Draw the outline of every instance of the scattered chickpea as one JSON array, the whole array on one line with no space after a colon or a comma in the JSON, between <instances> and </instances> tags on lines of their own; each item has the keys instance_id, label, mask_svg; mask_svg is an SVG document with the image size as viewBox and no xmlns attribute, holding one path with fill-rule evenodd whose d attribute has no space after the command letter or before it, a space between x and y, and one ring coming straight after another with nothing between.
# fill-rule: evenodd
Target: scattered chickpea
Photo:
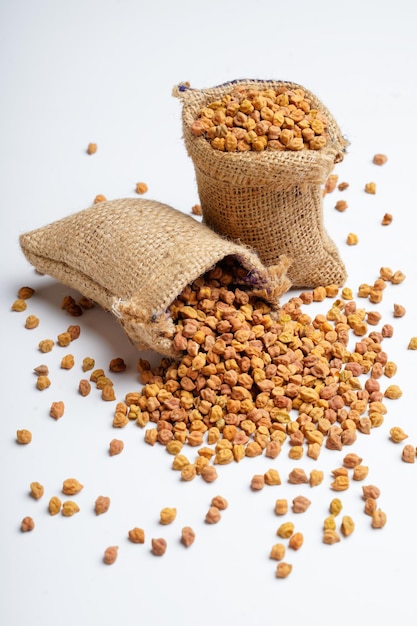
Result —
<instances>
[{"instance_id":1,"label":"scattered chickpea","mask_svg":"<svg viewBox=\"0 0 417 626\"><path fill-rule=\"evenodd\" d=\"M342 520L340 529L343 536L347 537L349 536L354 532L355 526L353 519L349 516L346 515L342 517Z\"/></svg>"},{"instance_id":2,"label":"scattered chickpea","mask_svg":"<svg viewBox=\"0 0 417 626\"><path fill-rule=\"evenodd\" d=\"M39 318L35 315L29 315L26 319L25 324L25 328L28 329L34 329L38 327L40 322Z\"/></svg>"},{"instance_id":3,"label":"scattered chickpea","mask_svg":"<svg viewBox=\"0 0 417 626\"><path fill-rule=\"evenodd\" d=\"M409 437L408 436L405 432L404 432L402 428L398 427L392 427L390 430L390 436L391 440L395 443L399 443Z\"/></svg>"},{"instance_id":4,"label":"scattered chickpea","mask_svg":"<svg viewBox=\"0 0 417 626\"><path fill-rule=\"evenodd\" d=\"M273 545L270 551L269 557L274 560L280 561L285 557L286 549L285 545L281 543L278 543Z\"/></svg>"},{"instance_id":5,"label":"scattered chickpea","mask_svg":"<svg viewBox=\"0 0 417 626\"><path fill-rule=\"evenodd\" d=\"M52 402L49 413L51 417L52 417L57 420L61 418L64 414L65 408L64 402L62 401L54 401L56 402Z\"/></svg>"},{"instance_id":6,"label":"scattered chickpea","mask_svg":"<svg viewBox=\"0 0 417 626\"><path fill-rule=\"evenodd\" d=\"M181 542L184 546L188 548L189 547L193 544L195 540L195 536L196 536L194 531L191 527L187 526L186 526L182 528L181 535Z\"/></svg>"},{"instance_id":7,"label":"scattered chickpea","mask_svg":"<svg viewBox=\"0 0 417 626\"><path fill-rule=\"evenodd\" d=\"M32 440L32 432L26 429L19 429L21 430L17 430L16 435L17 442L24 445L29 444Z\"/></svg>"},{"instance_id":8,"label":"scattered chickpea","mask_svg":"<svg viewBox=\"0 0 417 626\"><path fill-rule=\"evenodd\" d=\"M376 192L376 185L374 182L370 182L365 184L365 192L369 194L375 194Z\"/></svg>"},{"instance_id":9,"label":"scattered chickpea","mask_svg":"<svg viewBox=\"0 0 417 626\"><path fill-rule=\"evenodd\" d=\"M138 182L135 189L136 193L141 194L143 194L147 192L148 191L148 187L146 183L142 182Z\"/></svg>"},{"instance_id":10,"label":"scattered chickpea","mask_svg":"<svg viewBox=\"0 0 417 626\"><path fill-rule=\"evenodd\" d=\"M94 508L96 515L100 515L105 513L108 511L111 502L109 497L105 496L98 496L95 501L95 504Z\"/></svg>"},{"instance_id":11,"label":"scattered chickpea","mask_svg":"<svg viewBox=\"0 0 417 626\"><path fill-rule=\"evenodd\" d=\"M393 218L392 214L388 213L385 213L382 218L381 223L383 226L392 224Z\"/></svg>"},{"instance_id":12,"label":"scattered chickpea","mask_svg":"<svg viewBox=\"0 0 417 626\"><path fill-rule=\"evenodd\" d=\"M38 482L35 481L30 483L30 493L32 497L36 500L40 499L44 494L44 488L42 484Z\"/></svg>"},{"instance_id":13,"label":"scattered chickpea","mask_svg":"<svg viewBox=\"0 0 417 626\"><path fill-rule=\"evenodd\" d=\"M209 524L214 524L220 521L221 517L221 514L219 509L215 506L210 506L210 507L205 517L205 522Z\"/></svg>"},{"instance_id":14,"label":"scattered chickpea","mask_svg":"<svg viewBox=\"0 0 417 626\"><path fill-rule=\"evenodd\" d=\"M93 369L95 365L95 361L93 358L89 357L85 357L83 360L82 365L82 370L85 372Z\"/></svg>"},{"instance_id":15,"label":"scattered chickpea","mask_svg":"<svg viewBox=\"0 0 417 626\"><path fill-rule=\"evenodd\" d=\"M349 233L347 236L346 241L348 245L357 245L359 241L358 235L354 233Z\"/></svg>"},{"instance_id":16,"label":"scattered chickpea","mask_svg":"<svg viewBox=\"0 0 417 626\"><path fill-rule=\"evenodd\" d=\"M407 348L409 350L417 350L417 337L412 337L409 341Z\"/></svg>"},{"instance_id":17,"label":"scattered chickpea","mask_svg":"<svg viewBox=\"0 0 417 626\"><path fill-rule=\"evenodd\" d=\"M201 216L202 214L202 208L200 204L196 204L192 206L191 211L192 214L197 216Z\"/></svg>"},{"instance_id":18,"label":"scattered chickpea","mask_svg":"<svg viewBox=\"0 0 417 626\"><path fill-rule=\"evenodd\" d=\"M72 517L72 516L80 511L80 508L76 502L72 501L65 501L64 503L63 501L61 512L63 516L68 517Z\"/></svg>"},{"instance_id":19,"label":"scattered chickpea","mask_svg":"<svg viewBox=\"0 0 417 626\"><path fill-rule=\"evenodd\" d=\"M29 299L34 295L35 291L34 289L28 286L24 286L20 288L19 289L17 293L18 298L21 299L25 300Z\"/></svg>"},{"instance_id":20,"label":"scattered chickpea","mask_svg":"<svg viewBox=\"0 0 417 626\"><path fill-rule=\"evenodd\" d=\"M311 501L307 498L301 495L300 495L296 497L295 497L292 502L292 509L293 513L304 513L309 507L311 503Z\"/></svg>"},{"instance_id":21,"label":"scattered chickpea","mask_svg":"<svg viewBox=\"0 0 417 626\"><path fill-rule=\"evenodd\" d=\"M145 533L143 529L138 527L135 527L128 531L128 537L131 542L137 544L143 544L145 541Z\"/></svg>"},{"instance_id":22,"label":"scattered chickpea","mask_svg":"<svg viewBox=\"0 0 417 626\"><path fill-rule=\"evenodd\" d=\"M68 478L68 479L63 480L62 491L65 495L74 495L80 492L83 488L84 487L77 479L73 478Z\"/></svg>"},{"instance_id":23,"label":"scattered chickpea","mask_svg":"<svg viewBox=\"0 0 417 626\"><path fill-rule=\"evenodd\" d=\"M98 204L98 203L107 201L107 198L102 194L97 194L94 199L93 204Z\"/></svg>"},{"instance_id":24,"label":"scattered chickpea","mask_svg":"<svg viewBox=\"0 0 417 626\"><path fill-rule=\"evenodd\" d=\"M90 382L86 379L81 379L83 380L80 380L78 389L81 396L85 397L89 394L91 390L91 386Z\"/></svg>"},{"instance_id":25,"label":"scattered chickpea","mask_svg":"<svg viewBox=\"0 0 417 626\"><path fill-rule=\"evenodd\" d=\"M106 549L104 553L103 560L106 565L110 565L114 564L117 559L118 555L118 546L111 546L107 548Z\"/></svg>"},{"instance_id":26,"label":"scattered chickpea","mask_svg":"<svg viewBox=\"0 0 417 626\"><path fill-rule=\"evenodd\" d=\"M172 523L176 518L177 511L176 508L166 507L160 511L160 523L164 525L167 525Z\"/></svg>"},{"instance_id":27,"label":"scattered chickpea","mask_svg":"<svg viewBox=\"0 0 417 626\"><path fill-rule=\"evenodd\" d=\"M387 519L386 515L382 510L378 509L377 508L372 515L372 528L379 529L384 527L386 523Z\"/></svg>"},{"instance_id":28,"label":"scattered chickpea","mask_svg":"<svg viewBox=\"0 0 417 626\"><path fill-rule=\"evenodd\" d=\"M151 543L152 549L151 547L151 552L156 556L162 556L165 554L167 547L167 543L165 539L163 538L152 538Z\"/></svg>"},{"instance_id":29,"label":"scattered chickpea","mask_svg":"<svg viewBox=\"0 0 417 626\"><path fill-rule=\"evenodd\" d=\"M122 440L114 438L110 441L109 446L109 455L112 456L118 455L123 451L124 447L124 443Z\"/></svg>"},{"instance_id":30,"label":"scattered chickpea","mask_svg":"<svg viewBox=\"0 0 417 626\"><path fill-rule=\"evenodd\" d=\"M346 201L344 200L338 200L335 205L335 209L339 211L340 212L344 212L348 207L348 205Z\"/></svg>"},{"instance_id":31,"label":"scattered chickpea","mask_svg":"<svg viewBox=\"0 0 417 626\"><path fill-rule=\"evenodd\" d=\"M58 514L61 510L61 508L62 504L60 498L56 496L52 496L54 497L51 497L48 504L48 508L50 515L54 516Z\"/></svg>"},{"instance_id":32,"label":"scattered chickpea","mask_svg":"<svg viewBox=\"0 0 417 626\"><path fill-rule=\"evenodd\" d=\"M39 350L43 353L47 353L51 351L55 345L53 340L49 339L44 339L39 342L38 346Z\"/></svg>"},{"instance_id":33,"label":"scattered chickpea","mask_svg":"<svg viewBox=\"0 0 417 626\"><path fill-rule=\"evenodd\" d=\"M26 310L27 308L27 304L25 300L23 299L18 299L14 301L11 307L11 310L17 312L22 312Z\"/></svg>"},{"instance_id":34,"label":"scattered chickpea","mask_svg":"<svg viewBox=\"0 0 417 626\"><path fill-rule=\"evenodd\" d=\"M402 451L402 460L407 463L415 463L416 457L416 448L410 444L406 444L408 445L405 445Z\"/></svg>"},{"instance_id":35,"label":"scattered chickpea","mask_svg":"<svg viewBox=\"0 0 417 626\"><path fill-rule=\"evenodd\" d=\"M97 144L95 143L89 143L87 147L87 152L90 156L91 155L95 153L96 153L97 149Z\"/></svg>"},{"instance_id":36,"label":"scattered chickpea","mask_svg":"<svg viewBox=\"0 0 417 626\"><path fill-rule=\"evenodd\" d=\"M288 547L294 550L299 550L302 546L304 542L304 537L302 533L300 532L296 532L289 538Z\"/></svg>"},{"instance_id":37,"label":"scattered chickpea","mask_svg":"<svg viewBox=\"0 0 417 626\"><path fill-rule=\"evenodd\" d=\"M279 578L286 578L291 574L293 566L290 564L282 561L277 565L276 572L276 577Z\"/></svg>"},{"instance_id":38,"label":"scattered chickpea","mask_svg":"<svg viewBox=\"0 0 417 626\"><path fill-rule=\"evenodd\" d=\"M380 166L385 164L387 162L388 158L385 154L378 153L374 155L373 159L373 163Z\"/></svg>"},{"instance_id":39,"label":"scattered chickpea","mask_svg":"<svg viewBox=\"0 0 417 626\"><path fill-rule=\"evenodd\" d=\"M33 530L35 526L35 524L33 518L29 516L27 516L23 518L23 519L20 527L22 532L29 532Z\"/></svg>"}]
</instances>

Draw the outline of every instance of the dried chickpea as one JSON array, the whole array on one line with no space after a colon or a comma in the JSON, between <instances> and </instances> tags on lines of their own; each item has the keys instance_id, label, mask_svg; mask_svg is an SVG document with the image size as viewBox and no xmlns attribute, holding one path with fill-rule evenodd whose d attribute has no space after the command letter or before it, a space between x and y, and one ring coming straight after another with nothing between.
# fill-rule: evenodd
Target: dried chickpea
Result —
<instances>
[{"instance_id":1,"label":"dried chickpea","mask_svg":"<svg viewBox=\"0 0 417 626\"><path fill-rule=\"evenodd\" d=\"M331 502L329 507L330 513L334 516L338 515L341 511L342 511L343 507L342 501L338 498L334 498Z\"/></svg>"},{"instance_id":2,"label":"dried chickpea","mask_svg":"<svg viewBox=\"0 0 417 626\"><path fill-rule=\"evenodd\" d=\"M402 395L402 391L398 385L391 385L386 388L386 389L384 393L384 397L391 399L397 399L401 397Z\"/></svg>"},{"instance_id":3,"label":"dried chickpea","mask_svg":"<svg viewBox=\"0 0 417 626\"><path fill-rule=\"evenodd\" d=\"M35 315L29 315L26 319L25 324L25 328L28 329L34 329L38 327L40 322L39 318Z\"/></svg>"},{"instance_id":4,"label":"dried chickpea","mask_svg":"<svg viewBox=\"0 0 417 626\"><path fill-rule=\"evenodd\" d=\"M95 361L93 358L89 357L84 357L82 363L82 370L85 372L93 369L95 365Z\"/></svg>"},{"instance_id":5,"label":"dried chickpea","mask_svg":"<svg viewBox=\"0 0 417 626\"><path fill-rule=\"evenodd\" d=\"M387 519L386 514L380 509L378 509L373 512L372 517L372 528L379 529L384 527L386 523Z\"/></svg>"},{"instance_id":6,"label":"dried chickpea","mask_svg":"<svg viewBox=\"0 0 417 626\"><path fill-rule=\"evenodd\" d=\"M279 578L286 578L291 574L293 566L290 564L282 561L277 565L276 572L276 577Z\"/></svg>"},{"instance_id":7,"label":"dried chickpea","mask_svg":"<svg viewBox=\"0 0 417 626\"><path fill-rule=\"evenodd\" d=\"M82 379L79 383L78 389L81 396L85 397L89 394L91 390L91 386L90 382L86 379Z\"/></svg>"},{"instance_id":8,"label":"dried chickpea","mask_svg":"<svg viewBox=\"0 0 417 626\"><path fill-rule=\"evenodd\" d=\"M364 480L368 475L369 469L367 466L361 465L356 465L353 470L352 479L358 481Z\"/></svg>"},{"instance_id":9,"label":"dried chickpea","mask_svg":"<svg viewBox=\"0 0 417 626\"><path fill-rule=\"evenodd\" d=\"M165 539L163 538L152 538L151 543L151 552L156 556L162 556L165 554L167 547L167 543Z\"/></svg>"},{"instance_id":10,"label":"dried chickpea","mask_svg":"<svg viewBox=\"0 0 417 626\"><path fill-rule=\"evenodd\" d=\"M211 501L211 505L216 507L220 510L225 510L228 506L228 501L224 497L217 495L219 496L214 496Z\"/></svg>"},{"instance_id":11,"label":"dried chickpea","mask_svg":"<svg viewBox=\"0 0 417 626\"><path fill-rule=\"evenodd\" d=\"M17 293L18 298L21 299L25 300L29 299L34 295L35 291L34 289L28 286L24 286L20 288L19 289Z\"/></svg>"},{"instance_id":12,"label":"dried chickpea","mask_svg":"<svg viewBox=\"0 0 417 626\"><path fill-rule=\"evenodd\" d=\"M346 515L342 517L342 520L340 528L342 535L346 537L350 536L353 532L355 528L355 525L353 519L349 516Z\"/></svg>"},{"instance_id":13,"label":"dried chickpea","mask_svg":"<svg viewBox=\"0 0 417 626\"><path fill-rule=\"evenodd\" d=\"M330 545L334 544L340 541L340 537L336 530L330 528L326 528L323 533L323 543Z\"/></svg>"},{"instance_id":14,"label":"dried chickpea","mask_svg":"<svg viewBox=\"0 0 417 626\"><path fill-rule=\"evenodd\" d=\"M359 241L358 235L354 233L350 233L347 235L346 242L349 245L357 245Z\"/></svg>"},{"instance_id":15,"label":"dried chickpea","mask_svg":"<svg viewBox=\"0 0 417 626\"><path fill-rule=\"evenodd\" d=\"M286 549L285 545L281 543L278 543L273 545L270 551L269 558L273 559L274 560L280 561L285 557Z\"/></svg>"},{"instance_id":16,"label":"dried chickpea","mask_svg":"<svg viewBox=\"0 0 417 626\"><path fill-rule=\"evenodd\" d=\"M410 444L406 444L408 445L405 445L402 451L402 459L404 462L411 463L415 463L416 457L416 448Z\"/></svg>"},{"instance_id":17,"label":"dried chickpea","mask_svg":"<svg viewBox=\"0 0 417 626\"><path fill-rule=\"evenodd\" d=\"M417 337L412 337L409 341L407 348L407 349L412 350L417 350Z\"/></svg>"},{"instance_id":18,"label":"dried chickpea","mask_svg":"<svg viewBox=\"0 0 417 626\"><path fill-rule=\"evenodd\" d=\"M62 492L66 495L74 495L80 492L83 488L83 486L77 479L73 478L68 478L63 481L62 490Z\"/></svg>"},{"instance_id":19,"label":"dried chickpea","mask_svg":"<svg viewBox=\"0 0 417 626\"><path fill-rule=\"evenodd\" d=\"M281 479L278 471L272 468L266 471L264 475L264 481L266 485L280 485L281 483Z\"/></svg>"},{"instance_id":20,"label":"dried chickpea","mask_svg":"<svg viewBox=\"0 0 417 626\"><path fill-rule=\"evenodd\" d=\"M301 495L300 495L296 497L295 497L292 502L292 509L293 513L304 513L309 507L311 503L311 501L307 498Z\"/></svg>"},{"instance_id":21,"label":"dried chickpea","mask_svg":"<svg viewBox=\"0 0 417 626\"><path fill-rule=\"evenodd\" d=\"M96 153L97 149L97 144L95 143L89 143L87 147L87 154L91 155Z\"/></svg>"},{"instance_id":22,"label":"dried chickpea","mask_svg":"<svg viewBox=\"0 0 417 626\"><path fill-rule=\"evenodd\" d=\"M219 509L215 506L210 506L210 507L205 517L205 522L209 524L214 524L220 521L221 517L221 514Z\"/></svg>"},{"instance_id":23,"label":"dried chickpea","mask_svg":"<svg viewBox=\"0 0 417 626\"><path fill-rule=\"evenodd\" d=\"M26 429L19 429L21 430L17 430L16 435L17 442L24 445L29 444L32 440L32 432Z\"/></svg>"},{"instance_id":24,"label":"dried chickpea","mask_svg":"<svg viewBox=\"0 0 417 626\"><path fill-rule=\"evenodd\" d=\"M258 491L263 489L265 485L265 476L263 475L259 475L257 474L252 477L251 481L250 486L253 491Z\"/></svg>"},{"instance_id":25,"label":"dried chickpea","mask_svg":"<svg viewBox=\"0 0 417 626\"><path fill-rule=\"evenodd\" d=\"M405 439L409 437L408 436L400 427L392 427L389 432L390 432L390 436L391 440L395 443L399 443Z\"/></svg>"},{"instance_id":26,"label":"dried chickpea","mask_svg":"<svg viewBox=\"0 0 417 626\"><path fill-rule=\"evenodd\" d=\"M37 389L41 390L41 391L46 389L51 385L51 381L50 380L47 376L41 375L42 376L38 376L36 384Z\"/></svg>"},{"instance_id":27,"label":"dried chickpea","mask_svg":"<svg viewBox=\"0 0 417 626\"><path fill-rule=\"evenodd\" d=\"M48 508L50 515L54 516L58 514L61 510L61 508L62 504L60 498L56 496L52 496L54 497L51 497L48 504Z\"/></svg>"},{"instance_id":28,"label":"dried chickpea","mask_svg":"<svg viewBox=\"0 0 417 626\"><path fill-rule=\"evenodd\" d=\"M201 476L206 482L210 483L217 479L218 475L216 469L213 465L209 465L205 467L204 467L201 472Z\"/></svg>"},{"instance_id":29,"label":"dried chickpea","mask_svg":"<svg viewBox=\"0 0 417 626\"><path fill-rule=\"evenodd\" d=\"M309 483L312 488L321 484L324 478L324 471L314 469L310 471L310 474Z\"/></svg>"},{"instance_id":30,"label":"dried chickpea","mask_svg":"<svg viewBox=\"0 0 417 626\"><path fill-rule=\"evenodd\" d=\"M11 307L11 310L17 312L22 312L26 310L27 308L27 304L25 300L20 298L14 301Z\"/></svg>"},{"instance_id":31,"label":"dried chickpea","mask_svg":"<svg viewBox=\"0 0 417 626\"><path fill-rule=\"evenodd\" d=\"M57 337L57 342L59 346L63 347L67 347L71 342L71 336L70 332L66 331L62 333L60 333Z\"/></svg>"},{"instance_id":32,"label":"dried chickpea","mask_svg":"<svg viewBox=\"0 0 417 626\"><path fill-rule=\"evenodd\" d=\"M81 510L80 509L77 503L73 501L66 501L62 504L62 507L61 511L62 515L66 517L70 517L79 512Z\"/></svg>"},{"instance_id":33,"label":"dried chickpea","mask_svg":"<svg viewBox=\"0 0 417 626\"><path fill-rule=\"evenodd\" d=\"M29 532L33 530L35 526L35 524L33 518L29 516L25 516L22 521L20 528L22 532Z\"/></svg>"},{"instance_id":34,"label":"dried chickpea","mask_svg":"<svg viewBox=\"0 0 417 626\"><path fill-rule=\"evenodd\" d=\"M182 528L181 535L181 542L185 547L189 547L194 543L195 539L195 534L194 530L190 527L186 526Z\"/></svg>"},{"instance_id":35,"label":"dried chickpea","mask_svg":"<svg viewBox=\"0 0 417 626\"><path fill-rule=\"evenodd\" d=\"M127 366L126 365L125 361L121 357L117 357L113 359L112 359L109 364L109 370L112 372L116 372L116 373L125 371Z\"/></svg>"},{"instance_id":36,"label":"dried chickpea","mask_svg":"<svg viewBox=\"0 0 417 626\"><path fill-rule=\"evenodd\" d=\"M160 512L160 523L164 525L166 525L170 524L175 520L177 512L176 508L164 507Z\"/></svg>"},{"instance_id":37,"label":"dried chickpea","mask_svg":"<svg viewBox=\"0 0 417 626\"><path fill-rule=\"evenodd\" d=\"M39 350L43 353L47 353L51 351L55 345L53 340L49 339L44 339L39 342L38 346Z\"/></svg>"},{"instance_id":38,"label":"dried chickpea","mask_svg":"<svg viewBox=\"0 0 417 626\"><path fill-rule=\"evenodd\" d=\"M94 199L93 204L97 204L101 202L105 202L107 199L103 194L97 194Z\"/></svg>"},{"instance_id":39,"label":"dried chickpea","mask_svg":"<svg viewBox=\"0 0 417 626\"><path fill-rule=\"evenodd\" d=\"M106 565L110 565L114 564L117 559L118 555L118 546L110 546L104 551L103 561Z\"/></svg>"},{"instance_id":40,"label":"dried chickpea","mask_svg":"<svg viewBox=\"0 0 417 626\"><path fill-rule=\"evenodd\" d=\"M374 182L370 182L365 184L365 192L369 194L375 194L376 192L376 185Z\"/></svg>"},{"instance_id":41,"label":"dried chickpea","mask_svg":"<svg viewBox=\"0 0 417 626\"><path fill-rule=\"evenodd\" d=\"M288 510L288 501L285 499L277 499L275 503L274 511L276 515L283 515L287 514Z\"/></svg>"},{"instance_id":42,"label":"dried chickpea","mask_svg":"<svg viewBox=\"0 0 417 626\"><path fill-rule=\"evenodd\" d=\"M388 158L385 154L378 153L374 155L373 159L373 163L380 166L385 164L387 162Z\"/></svg>"},{"instance_id":43,"label":"dried chickpea","mask_svg":"<svg viewBox=\"0 0 417 626\"><path fill-rule=\"evenodd\" d=\"M301 548L304 542L304 537L302 533L300 532L295 532L290 538L288 543L288 547L294 550L297 550Z\"/></svg>"},{"instance_id":44,"label":"dried chickpea","mask_svg":"<svg viewBox=\"0 0 417 626\"><path fill-rule=\"evenodd\" d=\"M55 419L59 419L60 418L64 415L65 407L64 402L62 401L56 401L51 404L49 415Z\"/></svg>"},{"instance_id":45,"label":"dried chickpea","mask_svg":"<svg viewBox=\"0 0 417 626\"><path fill-rule=\"evenodd\" d=\"M348 476L341 475L337 475L335 479L330 485L333 490L337 491L341 491L345 490L349 488L349 480Z\"/></svg>"},{"instance_id":46,"label":"dried chickpea","mask_svg":"<svg viewBox=\"0 0 417 626\"><path fill-rule=\"evenodd\" d=\"M109 497L105 496L98 496L95 501L95 504L94 508L96 515L100 515L105 513L108 511L111 502Z\"/></svg>"},{"instance_id":47,"label":"dried chickpea","mask_svg":"<svg viewBox=\"0 0 417 626\"><path fill-rule=\"evenodd\" d=\"M146 183L142 182L138 182L136 185L135 189L136 193L141 194L143 194L147 192L148 191L148 187Z\"/></svg>"},{"instance_id":48,"label":"dried chickpea","mask_svg":"<svg viewBox=\"0 0 417 626\"><path fill-rule=\"evenodd\" d=\"M139 544L143 544L145 541L145 533L143 529L138 527L135 527L128 531L128 538L132 543Z\"/></svg>"},{"instance_id":49,"label":"dried chickpea","mask_svg":"<svg viewBox=\"0 0 417 626\"><path fill-rule=\"evenodd\" d=\"M124 442L121 440L115 438L110 441L109 446L109 454L110 456L114 456L119 454L123 451L124 447Z\"/></svg>"},{"instance_id":50,"label":"dried chickpea","mask_svg":"<svg viewBox=\"0 0 417 626\"><path fill-rule=\"evenodd\" d=\"M291 522L285 522L279 526L276 533L279 537L284 538L289 538L294 532L294 524Z\"/></svg>"},{"instance_id":51,"label":"dried chickpea","mask_svg":"<svg viewBox=\"0 0 417 626\"><path fill-rule=\"evenodd\" d=\"M38 482L35 481L30 483L30 495L36 500L41 498L44 494L44 489L43 485Z\"/></svg>"}]
</instances>

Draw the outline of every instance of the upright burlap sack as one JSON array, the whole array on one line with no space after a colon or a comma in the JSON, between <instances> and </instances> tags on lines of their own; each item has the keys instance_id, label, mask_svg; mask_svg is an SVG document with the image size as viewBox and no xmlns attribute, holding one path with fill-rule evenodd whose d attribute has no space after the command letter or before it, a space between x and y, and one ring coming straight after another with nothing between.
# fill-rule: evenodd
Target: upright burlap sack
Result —
<instances>
[{"instance_id":1,"label":"upright burlap sack","mask_svg":"<svg viewBox=\"0 0 417 626\"><path fill-rule=\"evenodd\" d=\"M19 240L23 253L31 264L41 273L49 275L97 303L106 310L111 311L124 328L132 343L139 349L153 349L162 354L174 356L172 344L174 324L167 314L168 307L187 285L225 258L231 256L248 272L241 280L255 294L270 302L274 308L279 308L279 298L291 286L286 274L289 263L284 256L274 268L265 268L256 254L245 247L224 239L191 217L169 206L153 200L135 199L122 199L98 204L45 226L21 235Z\"/></svg>"},{"instance_id":2,"label":"upright burlap sack","mask_svg":"<svg viewBox=\"0 0 417 626\"><path fill-rule=\"evenodd\" d=\"M292 260L288 274L293 286L313 288L320 285L336 284L340 286L346 279L346 269L336 246L328 234L323 223L322 187L336 163L343 159L347 143L331 114L318 98L308 90L292 82L255 80L237 80L212 88L199 90L190 88L188 84L181 84L173 89L173 95L182 101L183 136L187 151L193 162L204 223L218 233L251 246L267 266L274 265L283 253ZM197 136L190 131L202 108L230 93L238 86L261 89L285 87L291 89L302 89L313 107L327 117L328 143L321 150L280 151L268 149L261 152L228 152L214 149L204 136Z\"/></svg>"}]
</instances>

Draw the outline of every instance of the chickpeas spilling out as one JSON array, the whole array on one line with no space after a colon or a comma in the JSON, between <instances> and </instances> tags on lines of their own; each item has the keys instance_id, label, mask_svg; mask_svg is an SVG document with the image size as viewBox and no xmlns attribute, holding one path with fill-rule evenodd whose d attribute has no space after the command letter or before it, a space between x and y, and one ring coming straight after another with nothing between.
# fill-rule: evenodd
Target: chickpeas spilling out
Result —
<instances>
[{"instance_id":1,"label":"chickpeas spilling out","mask_svg":"<svg viewBox=\"0 0 417 626\"><path fill-rule=\"evenodd\" d=\"M215 150L233 152L275 150L279 151L320 150L328 143L327 118L314 107L302 88L291 89L284 87L263 89L240 86L236 86L230 93L202 108L191 127L191 132L196 136L203 136Z\"/></svg>"},{"instance_id":2,"label":"chickpeas spilling out","mask_svg":"<svg viewBox=\"0 0 417 626\"><path fill-rule=\"evenodd\" d=\"M153 428L146 428L145 440L152 445L163 444L174 456L173 468L180 470L182 480L191 480L217 466L261 455L274 459L282 451L285 440L290 444L290 457L295 450L317 460L322 449L340 450L354 443L360 433L368 434L383 423L386 410L383 400L401 397L400 390L391 385L384 391L379 379L390 362L381 345L386 335L371 328L366 321L366 310L357 308L353 300L336 300L326 315L318 315L313 319L301 310L302 298L292 297L278 312L239 285L246 276L229 259L186 287L169 308L176 330L172 341L180 359L163 358L159 366L152 368L147 360L140 359L137 365L144 388L126 395L126 422L131 414L141 428L155 423ZM251 490L261 490L265 484L279 484L280 477L270 473L253 477ZM309 483L309 478L302 468L294 468L288 480L294 484ZM349 488L349 477L335 475L332 487L336 492ZM197 450L197 461L190 460L180 451L185 444ZM368 469L360 466L353 480L363 479ZM346 462L357 464L357 458L351 455ZM358 339L348 348L352 334Z\"/></svg>"}]
</instances>

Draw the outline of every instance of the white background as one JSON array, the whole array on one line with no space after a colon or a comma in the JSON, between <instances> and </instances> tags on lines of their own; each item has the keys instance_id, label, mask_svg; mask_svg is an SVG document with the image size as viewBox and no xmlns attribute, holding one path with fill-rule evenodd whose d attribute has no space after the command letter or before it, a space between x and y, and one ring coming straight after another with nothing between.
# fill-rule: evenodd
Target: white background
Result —
<instances>
[{"instance_id":1,"label":"white background","mask_svg":"<svg viewBox=\"0 0 417 626\"><path fill-rule=\"evenodd\" d=\"M194 2L159 0L0 0L0 18L1 395L0 474L0 621L2 625L137 624L284 624L323 626L415 620L416 559L415 508L417 466L401 462L401 448L389 440L390 426L401 426L410 435L406 443L417 444L415 368L417 353L407 350L408 339L417 334L415 322L416 269L415 236L416 3L411 0L284 2L280 0ZM384 530L372 530L363 510L360 482L341 495L345 510L356 522L355 534L331 547L321 543L321 527L334 493L329 488L331 470L341 465L344 453L324 451L316 464L309 459L291 463L285 449L275 462L262 457L219 468L219 480L210 486L199 479L183 484L171 467L172 459L162 447L145 445L142 431L131 423L122 432L112 429L113 403L103 403L96 389L85 399L77 393L82 358L90 356L104 369L113 357L122 356L129 366L125 375L113 376L118 399L139 387L136 369L138 355L110 315L94 309L74 321L61 310L61 300L70 291L50 278L37 276L18 249L19 234L89 206L99 192L108 198L135 197L135 183L142 180L150 186L147 195L187 213L198 200L192 164L183 147L179 102L170 95L174 85L185 80L198 89L242 77L289 80L300 83L318 95L334 115L351 144L344 162L337 167L338 179L350 182L349 190L326 196L323 209L326 227L339 248L349 273L347 284L355 294L360 283L373 283L382 265L403 271L407 278L400 286L388 286L379 307L358 299L358 306L381 311L384 323L394 324L394 336L383 346L399 367L395 379L380 382L400 384L404 396L386 403L389 412L382 427L359 439L353 448L370 468L367 482L381 487L380 505L389 518ZM295 566L288 580L275 579L275 563L268 558L280 520L273 512L276 497L292 498L302 493L313 501L305 514L287 516L306 537L302 549L285 557ZM63 479L75 475L85 486L76 498L81 510L74 518L51 517L46 510L50 496L59 495ZM56 348L46 356L37 351L38 340L62 333L71 322L81 324L81 337L70 346L77 363L71 372L60 369L60 360L68 350ZM286 484L289 469L296 466L325 470L325 482L314 489ZM253 494L249 487L251 476L278 467L284 483ZM215 527L203 522L211 498L218 493L228 498L229 507ZM18 290L24 284L37 289L25 313L10 312ZM36 390L33 368L43 362L50 366L52 386L43 392ZM150 555L150 537L166 537L169 549L162 559ZM110 495L112 503L108 514L96 518L92 508L97 495ZM158 524L160 508L175 505L178 519L168 528ZM188 551L179 542L180 529L191 524L198 536ZM128 543L127 531L135 525L145 528L146 545ZM107 545L119 545L119 558L111 568L101 562ZM59 422L48 417L50 403L63 399L67 410ZM15 444L16 429L29 427L34 437L29 447ZM108 443L115 436L126 443L122 455L109 458ZM44 498L36 502L27 494L32 480L45 485ZM20 533L20 520L30 514L36 523L33 533ZM23 327L28 313L39 315L40 328L30 331ZM389 161L380 169L371 162L375 152L387 153ZM402 319L393 320L393 303L403 304L408 312ZM335 200L344 198L349 206L343 214L334 209ZM91 157L85 153L88 142L97 142L99 151ZM378 184L375 197L363 192L368 181ZM349 231L359 236L357 247L345 244ZM380 222L385 212L393 214L393 224L383 227ZM307 311L325 313L332 303L325 302Z\"/></svg>"}]
</instances>

